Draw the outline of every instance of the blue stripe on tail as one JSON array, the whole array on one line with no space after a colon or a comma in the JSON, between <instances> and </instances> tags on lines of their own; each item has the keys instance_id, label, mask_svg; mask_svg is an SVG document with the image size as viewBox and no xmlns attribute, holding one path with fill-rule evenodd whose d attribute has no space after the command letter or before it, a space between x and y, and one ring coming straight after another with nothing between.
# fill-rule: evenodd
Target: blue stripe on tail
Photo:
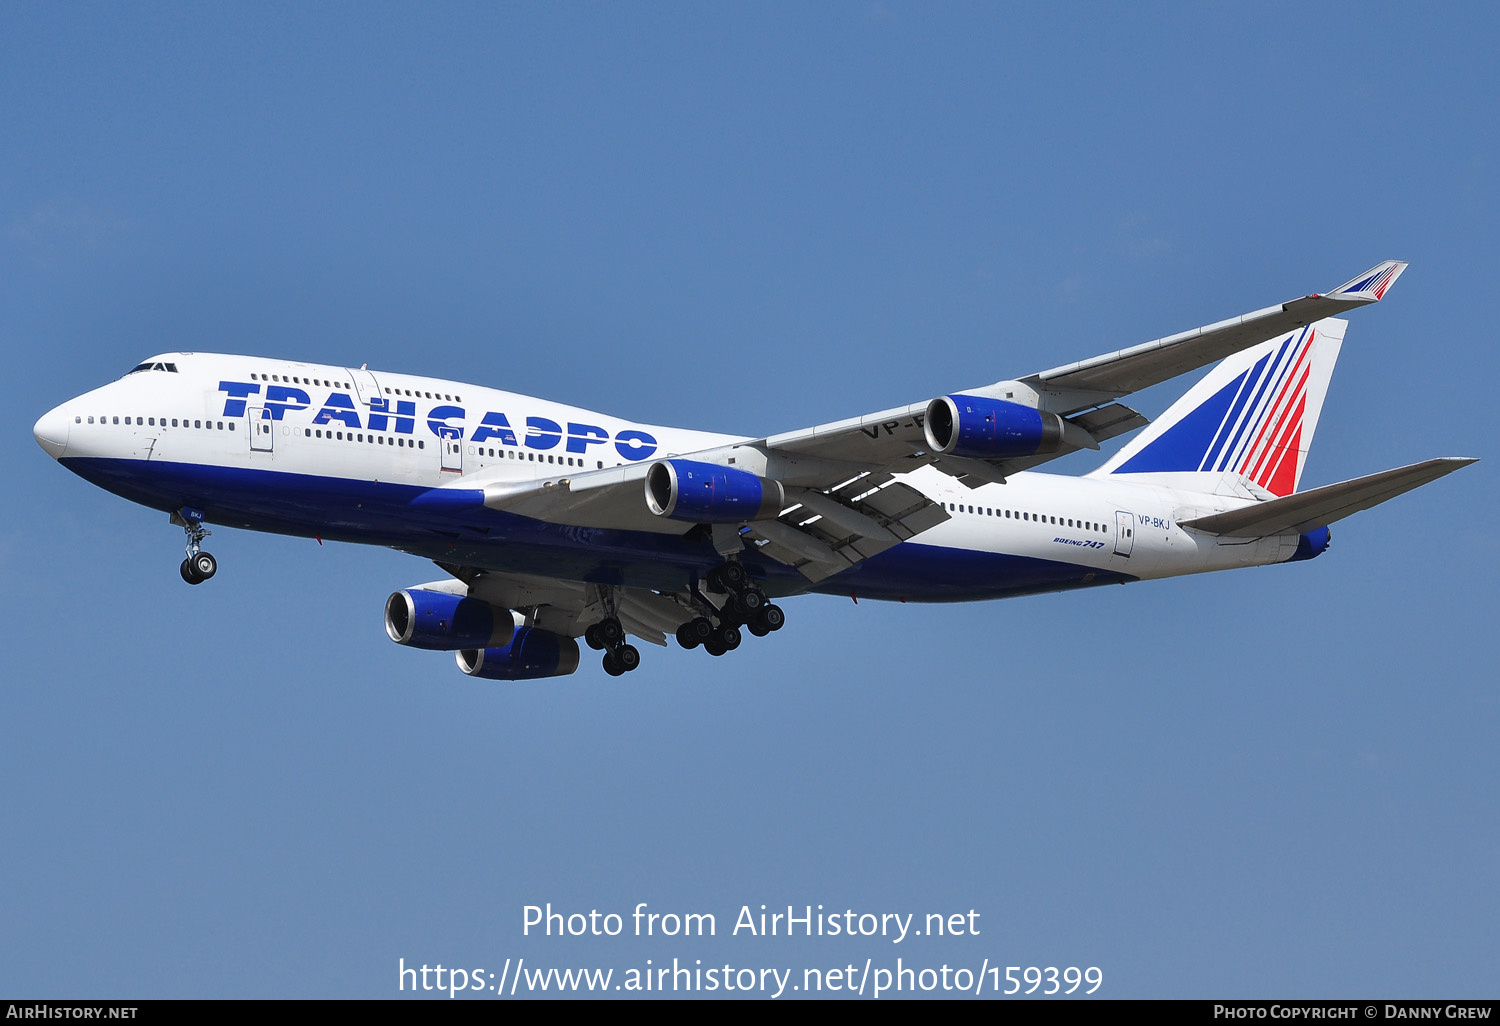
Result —
<instances>
[{"instance_id":1,"label":"blue stripe on tail","mask_svg":"<svg viewBox=\"0 0 1500 1026\"><path fill-rule=\"evenodd\" d=\"M1206 450L1216 437L1245 379L1244 374L1224 386L1221 390L1188 414L1112 473L1137 473L1197 471L1202 463Z\"/></svg>"}]
</instances>

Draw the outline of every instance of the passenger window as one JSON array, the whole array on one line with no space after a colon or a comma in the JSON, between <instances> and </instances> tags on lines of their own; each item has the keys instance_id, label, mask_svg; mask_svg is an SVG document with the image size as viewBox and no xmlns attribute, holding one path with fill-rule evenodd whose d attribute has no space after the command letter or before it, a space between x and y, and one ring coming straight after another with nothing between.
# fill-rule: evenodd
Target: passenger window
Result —
<instances>
[{"instance_id":1,"label":"passenger window","mask_svg":"<svg viewBox=\"0 0 1500 1026\"><path fill-rule=\"evenodd\" d=\"M197 430L202 428L202 422L198 420L194 420L194 426Z\"/></svg>"},{"instance_id":2,"label":"passenger window","mask_svg":"<svg viewBox=\"0 0 1500 1026\"><path fill-rule=\"evenodd\" d=\"M120 417L117 416L113 417L113 424L118 426L119 422L119 418Z\"/></svg>"},{"instance_id":3,"label":"passenger window","mask_svg":"<svg viewBox=\"0 0 1500 1026\"><path fill-rule=\"evenodd\" d=\"M417 444L420 450L425 448L425 441L419 440Z\"/></svg>"},{"instance_id":4,"label":"passenger window","mask_svg":"<svg viewBox=\"0 0 1500 1026\"><path fill-rule=\"evenodd\" d=\"M88 423L92 425L93 423L94 425L94 416L90 415L88 418Z\"/></svg>"}]
</instances>

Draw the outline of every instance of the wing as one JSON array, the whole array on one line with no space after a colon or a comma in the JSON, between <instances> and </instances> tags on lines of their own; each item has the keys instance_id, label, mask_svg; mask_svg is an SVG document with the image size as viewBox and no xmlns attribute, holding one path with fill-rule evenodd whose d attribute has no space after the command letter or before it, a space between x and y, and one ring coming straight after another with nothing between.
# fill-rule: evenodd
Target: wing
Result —
<instances>
[{"instance_id":1,"label":"wing","mask_svg":"<svg viewBox=\"0 0 1500 1026\"><path fill-rule=\"evenodd\" d=\"M919 491L899 481L892 470L875 471L834 461L784 458L753 441L686 455L685 460L728 467L775 486L778 498L761 517L749 516L740 524L714 523L714 546L726 556L751 543L772 559L797 568L809 581L819 581L945 521L949 514ZM549 480L519 483L470 477L455 485L429 490L413 503L428 512L442 510L455 513L484 506L563 525L594 526L681 536L701 525L653 513L647 498L647 480L654 463L587 471Z\"/></svg>"},{"instance_id":2,"label":"wing","mask_svg":"<svg viewBox=\"0 0 1500 1026\"><path fill-rule=\"evenodd\" d=\"M1378 301L1408 264L1388 260L1330 292L1303 297L1227 320L1020 378L965 391L965 395L1002 399L1058 414L1065 422L1063 444L1053 453L1019 459L966 461L949 456L927 460L960 479L967 475L990 481L1082 448L1096 448L1098 443L1147 424L1146 418L1112 400L1172 378L1321 319ZM928 401L765 438L760 444L781 453L837 460L868 466L887 466L925 453L930 447L923 428Z\"/></svg>"},{"instance_id":3,"label":"wing","mask_svg":"<svg viewBox=\"0 0 1500 1026\"><path fill-rule=\"evenodd\" d=\"M1386 261L1327 294L1315 294L1186 332L1042 372L1023 379L1047 390L1077 391L1113 398L1165 381L1321 319L1378 301L1408 265L1401 261Z\"/></svg>"},{"instance_id":4,"label":"wing","mask_svg":"<svg viewBox=\"0 0 1500 1026\"><path fill-rule=\"evenodd\" d=\"M526 574L496 572L468 566L438 562L438 566L468 587L466 594L495 606L514 610L523 616L527 625L568 637L580 637L587 626L614 614L628 633L655 645L666 646L666 636L700 613L686 604L685 597L666 595L642 588L620 587L601 588L597 585Z\"/></svg>"},{"instance_id":5,"label":"wing","mask_svg":"<svg viewBox=\"0 0 1500 1026\"><path fill-rule=\"evenodd\" d=\"M1326 317L1378 301L1407 265L1388 260L1326 294L1308 296L1204 327L1020 378L858 417L687 454L682 459L742 473L778 490L779 514L764 507L738 523L714 526L715 549L727 555L751 543L769 557L798 569L809 581L820 581L948 519L945 509L899 479L901 475L929 466L970 487L1005 480L1006 476L1145 426L1147 419L1115 399L1138 389L1164 381ZM654 464L611 468L522 484L467 476L457 487L435 489L419 502L460 508L480 504L560 524L683 534L698 525L653 513L647 500L647 483ZM964 424L1003 434L1013 426L1007 418L1032 419L1016 428L1015 437L1036 442L997 456L995 448L967 448L954 442ZM940 443L928 417L950 410L950 443Z\"/></svg>"}]
</instances>

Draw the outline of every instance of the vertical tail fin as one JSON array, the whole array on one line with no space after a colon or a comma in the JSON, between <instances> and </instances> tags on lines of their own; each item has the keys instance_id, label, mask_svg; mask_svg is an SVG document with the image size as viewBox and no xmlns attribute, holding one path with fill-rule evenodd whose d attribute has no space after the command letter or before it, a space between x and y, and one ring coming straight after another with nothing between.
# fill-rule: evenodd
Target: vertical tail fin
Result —
<instances>
[{"instance_id":1,"label":"vertical tail fin","mask_svg":"<svg viewBox=\"0 0 1500 1026\"><path fill-rule=\"evenodd\" d=\"M1229 475L1275 496L1290 495L1297 488L1348 322L1330 317L1224 359L1142 433L1090 477L1110 474L1173 475L1187 473Z\"/></svg>"}]
</instances>

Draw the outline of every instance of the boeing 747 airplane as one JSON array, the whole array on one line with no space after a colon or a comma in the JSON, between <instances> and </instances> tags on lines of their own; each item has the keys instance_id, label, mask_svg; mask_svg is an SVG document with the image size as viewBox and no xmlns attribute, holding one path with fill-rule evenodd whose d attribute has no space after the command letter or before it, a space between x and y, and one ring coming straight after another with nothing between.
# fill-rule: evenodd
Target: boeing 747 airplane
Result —
<instances>
[{"instance_id":1,"label":"boeing 747 airplane","mask_svg":"<svg viewBox=\"0 0 1500 1026\"><path fill-rule=\"evenodd\" d=\"M398 644L454 652L464 673L501 681L570 675L579 665L581 635L613 676L637 668L641 657L629 637L721 655L784 625L780 599L808 592L914 602L983 600L1314 558L1329 546L1329 524L1475 462L1444 457L1302 492L1299 483L1347 322L1332 316L1379 300L1407 265L1389 260L1336 289L1075 363L851 419L754 439L647 425L510 392L414 375L254 357L181 352L150 357L116 380L51 409L35 424L34 436L47 453L87 481L169 515L187 534L181 578L195 585L215 576L218 561L202 547L209 524L391 547L435 561L447 577L397 591L385 602L385 630ZM1216 366L1152 424L1119 398L1216 361ZM1146 428L1099 468L1078 478L1036 472L1049 460Z\"/></svg>"}]
</instances>

